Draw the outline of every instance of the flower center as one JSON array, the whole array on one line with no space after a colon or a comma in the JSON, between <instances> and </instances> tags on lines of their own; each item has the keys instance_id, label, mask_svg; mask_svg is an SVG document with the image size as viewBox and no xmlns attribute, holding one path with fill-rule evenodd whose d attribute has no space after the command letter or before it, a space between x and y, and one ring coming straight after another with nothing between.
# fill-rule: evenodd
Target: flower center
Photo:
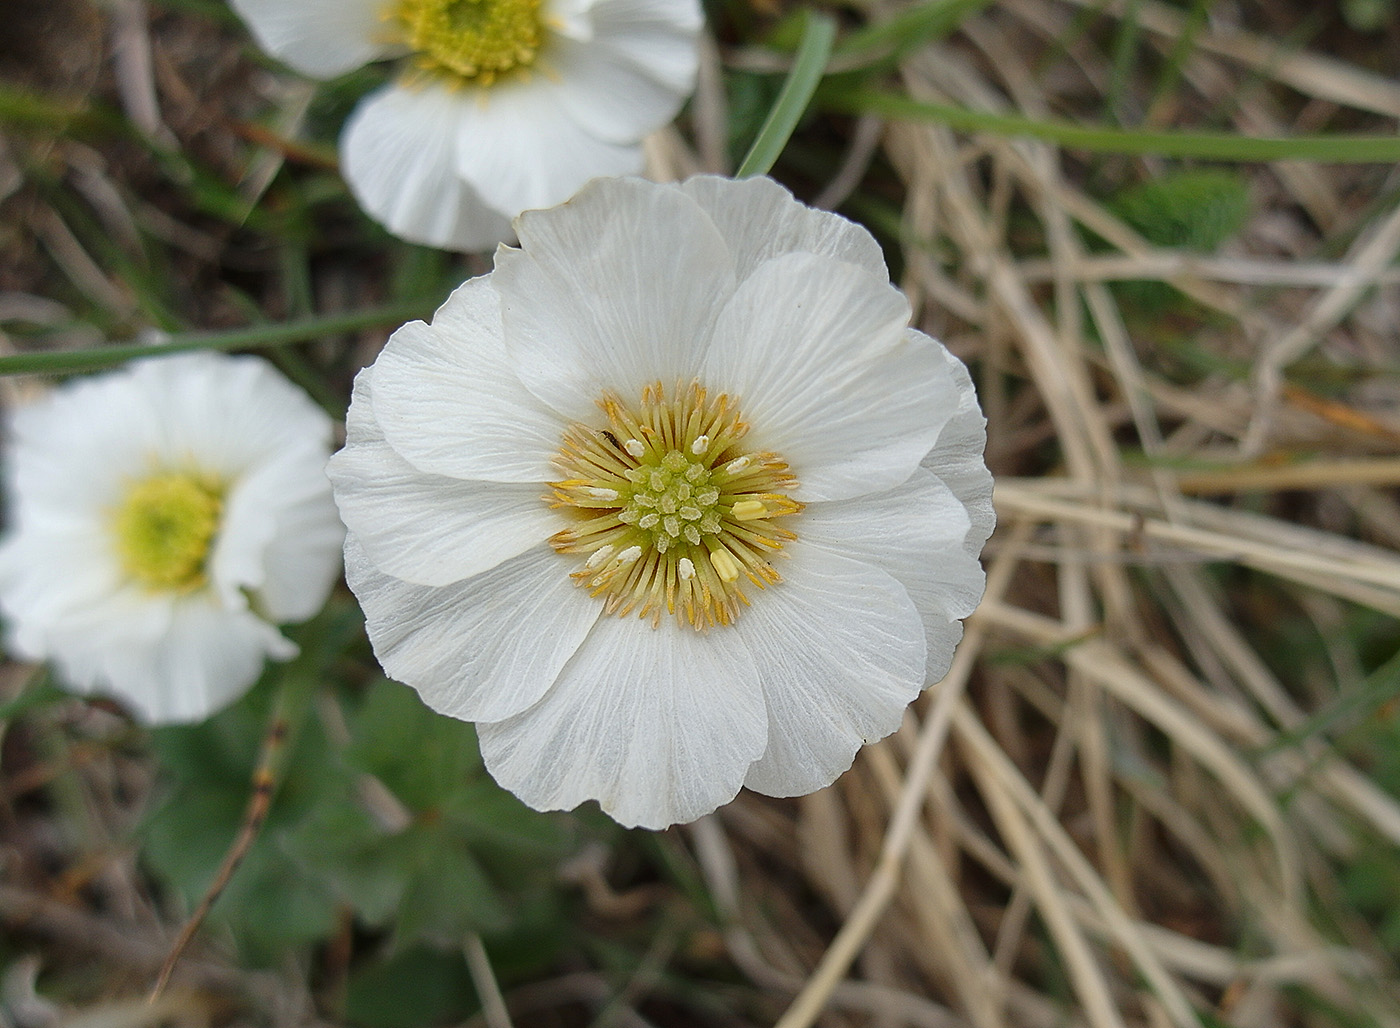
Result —
<instances>
[{"instance_id":1,"label":"flower center","mask_svg":"<svg viewBox=\"0 0 1400 1028\"><path fill-rule=\"evenodd\" d=\"M749 429L728 394L711 398L699 383L678 387L671 399L659 382L643 389L641 402L633 408L609 392L598 402L610 426L603 430L575 423L566 430L556 462L567 477L552 485L551 505L571 510L576 522L549 540L559 553L588 555L572 578L605 600L605 612L623 617L634 610L657 625L663 612L683 617L695 630L732 623L748 600L741 585L746 580L760 589L782 580L769 559L797 536L774 520L801 512L803 505L785 494L798 484L785 463L774 453L749 451L741 442Z\"/></svg>"},{"instance_id":2,"label":"flower center","mask_svg":"<svg viewBox=\"0 0 1400 1028\"><path fill-rule=\"evenodd\" d=\"M395 0L390 17L400 26L405 44L415 52L417 65L427 72L444 74L462 84L490 85L494 80L513 71L531 66L537 55L544 35L540 0Z\"/></svg>"},{"instance_id":3,"label":"flower center","mask_svg":"<svg viewBox=\"0 0 1400 1028\"><path fill-rule=\"evenodd\" d=\"M218 528L222 502L219 492L197 477L184 473L161 473L132 484L115 515L116 545L124 571L149 590L190 590L203 584L210 545Z\"/></svg>"}]
</instances>

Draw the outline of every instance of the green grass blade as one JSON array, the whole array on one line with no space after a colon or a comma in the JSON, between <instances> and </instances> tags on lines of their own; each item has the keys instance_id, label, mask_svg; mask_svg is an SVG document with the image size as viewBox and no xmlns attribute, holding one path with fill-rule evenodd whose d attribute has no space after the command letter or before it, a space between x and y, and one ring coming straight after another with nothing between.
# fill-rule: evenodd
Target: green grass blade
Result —
<instances>
[{"instance_id":1,"label":"green grass blade","mask_svg":"<svg viewBox=\"0 0 1400 1028\"><path fill-rule=\"evenodd\" d=\"M1272 742L1256 751L1256 755L1260 757L1294 747L1315 736L1326 733L1340 722L1371 714L1400 695L1400 653L1396 653L1386 663L1366 677L1362 682L1351 687L1334 702L1315 713L1301 724L1275 738Z\"/></svg>"},{"instance_id":2,"label":"green grass blade","mask_svg":"<svg viewBox=\"0 0 1400 1028\"><path fill-rule=\"evenodd\" d=\"M808 11L802 38L791 70L755 141L735 174L736 179L766 174L772 167L786 145L813 96L829 61L836 33L836 23L830 16Z\"/></svg>"},{"instance_id":3,"label":"green grass blade","mask_svg":"<svg viewBox=\"0 0 1400 1028\"><path fill-rule=\"evenodd\" d=\"M0 83L0 125L10 131L52 134L70 133L83 136L107 133L131 135L130 127L113 111L92 108L79 103L67 103L50 99L11 85Z\"/></svg>"},{"instance_id":4,"label":"green grass blade","mask_svg":"<svg viewBox=\"0 0 1400 1028\"><path fill-rule=\"evenodd\" d=\"M990 5L994 0L930 0L908 8L888 20L867 26L848 35L834 51L834 57L844 62L869 58L871 62L891 56L897 59L918 47L946 37L965 20Z\"/></svg>"},{"instance_id":5,"label":"green grass blade","mask_svg":"<svg viewBox=\"0 0 1400 1028\"><path fill-rule=\"evenodd\" d=\"M441 301L441 296L417 298L356 311L310 317L275 324L220 331L197 331L170 335L163 343L106 346L81 350L27 353L0 357L0 375L37 374L64 374L102 369L136 359L164 356L187 351L249 349L283 346L380 325L395 324L430 314Z\"/></svg>"},{"instance_id":6,"label":"green grass blade","mask_svg":"<svg viewBox=\"0 0 1400 1028\"><path fill-rule=\"evenodd\" d=\"M1087 126L976 111L949 105L919 101L896 95L871 91L859 91L823 97L827 107L851 113L871 113L893 119L935 121L961 130L1040 139L1074 149L1117 154L1152 154L1169 157L1242 162L1263 162L1279 160L1308 160L1335 164L1400 162L1400 136L1358 135L1323 135L1288 137L1250 137L1218 132L1144 131Z\"/></svg>"}]
</instances>

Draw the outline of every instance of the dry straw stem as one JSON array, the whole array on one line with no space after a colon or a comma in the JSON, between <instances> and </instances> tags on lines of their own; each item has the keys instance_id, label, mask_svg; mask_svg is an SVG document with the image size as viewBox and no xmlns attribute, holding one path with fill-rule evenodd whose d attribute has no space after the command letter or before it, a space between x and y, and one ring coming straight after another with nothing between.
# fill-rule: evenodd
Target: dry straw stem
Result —
<instances>
[{"instance_id":1,"label":"dry straw stem","mask_svg":"<svg viewBox=\"0 0 1400 1028\"><path fill-rule=\"evenodd\" d=\"M800 992L777 1026L937 1023L982 1028L1317 1024L1398 1022L1400 973L1363 923L1339 900L1344 869L1361 852L1400 843L1400 805L1322 731L1292 735L1359 686L1363 666L1348 620L1365 609L1400 618L1400 560L1383 528L1399 476L1394 371L1399 215L1385 170L1291 164L1246 168L1255 213L1223 253L1188 253L1152 245L1090 192L1081 158L1043 142L962 136L934 125L890 122L880 145L904 184L905 287L925 328L974 361L987 414L999 520L988 590L948 679L911 711L900 734L865 753L836 787L791 809L742 801L695 838L711 887L723 880L730 955L764 989ZM901 82L914 98L1036 118L1103 115L1085 91L1107 93L1115 73L1099 41L1131 13L1145 46L1170 54L1188 25L1179 11L1151 1L1006 0L901 64ZM1227 109L1245 131L1325 131L1340 106L1351 122L1400 117L1400 87L1378 76L1235 26L1215 7L1189 44L1172 104L1152 107L1156 127L1192 127L1189 111ZM1143 318L1113 282L1169 282L1187 313ZM1283 618L1327 654L1299 671L1272 646ZM1130 182L1162 172L1160 160L1100 161L1096 179ZM804 898L747 869L777 864L812 891ZM819 952L820 918L808 918L814 893L841 927ZM1058 51L1083 7L1105 21ZM1184 375L1173 347L1211 358ZM728 865L700 841L719 834ZM857 986L887 1002L853 1004ZM1128 88L1128 110L1152 106Z\"/></svg>"}]
</instances>

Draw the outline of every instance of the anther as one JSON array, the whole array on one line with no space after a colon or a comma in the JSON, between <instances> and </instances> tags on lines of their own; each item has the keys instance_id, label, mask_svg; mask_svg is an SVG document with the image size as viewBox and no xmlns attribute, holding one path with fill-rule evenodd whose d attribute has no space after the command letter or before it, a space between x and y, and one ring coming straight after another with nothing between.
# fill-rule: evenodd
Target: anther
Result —
<instances>
[{"instance_id":1,"label":"anther","mask_svg":"<svg viewBox=\"0 0 1400 1028\"><path fill-rule=\"evenodd\" d=\"M679 578L684 581L688 581L694 579L696 575L696 571L693 563L690 558L682 558L678 561L677 568Z\"/></svg>"},{"instance_id":2,"label":"anther","mask_svg":"<svg viewBox=\"0 0 1400 1028\"><path fill-rule=\"evenodd\" d=\"M739 567L737 563L727 550L713 550L709 555L710 563L721 580L728 582L735 582L739 576Z\"/></svg>"},{"instance_id":3,"label":"anther","mask_svg":"<svg viewBox=\"0 0 1400 1028\"><path fill-rule=\"evenodd\" d=\"M594 552L586 561L584 567L585 570L592 570L604 562L612 555L615 550L614 546L610 544L605 544Z\"/></svg>"},{"instance_id":4,"label":"anther","mask_svg":"<svg viewBox=\"0 0 1400 1028\"><path fill-rule=\"evenodd\" d=\"M736 474L749 468L752 463L752 458L748 455L743 455L727 463L724 470L731 475Z\"/></svg>"},{"instance_id":5,"label":"anther","mask_svg":"<svg viewBox=\"0 0 1400 1028\"><path fill-rule=\"evenodd\" d=\"M750 521L764 517L768 512L766 507L761 500L744 500L735 503L732 508L732 516L739 521Z\"/></svg>"},{"instance_id":6,"label":"anther","mask_svg":"<svg viewBox=\"0 0 1400 1028\"><path fill-rule=\"evenodd\" d=\"M646 447L640 440L633 438L629 438L623 445L626 452L635 458L640 458L646 453Z\"/></svg>"},{"instance_id":7,"label":"anther","mask_svg":"<svg viewBox=\"0 0 1400 1028\"><path fill-rule=\"evenodd\" d=\"M710 438L708 434L701 434L692 443L690 447L690 451L693 455L700 456L706 452L710 444Z\"/></svg>"},{"instance_id":8,"label":"anther","mask_svg":"<svg viewBox=\"0 0 1400 1028\"><path fill-rule=\"evenodd\" d=\"M606 501L613 501L619 499L619 494L617 490L609 488L588 486L583 488L584 494L591 498Z\"/></svg>"}]
</instances>

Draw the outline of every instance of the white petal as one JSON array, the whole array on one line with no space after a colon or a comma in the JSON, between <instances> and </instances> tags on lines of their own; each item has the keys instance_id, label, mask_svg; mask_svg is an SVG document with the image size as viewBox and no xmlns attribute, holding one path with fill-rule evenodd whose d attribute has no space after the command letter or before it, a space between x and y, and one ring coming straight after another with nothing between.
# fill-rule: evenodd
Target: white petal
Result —
<instances>
[{"instance_id":1,"label":"white petal","mask_svg":"<svg viewBox=\"0 0 1400 1028\"><path fill-rule=\"evenodd\" d=\"M602 36L586 43L561 37L552 42L548 62L558 76L557 93L559 103L575 122L597 138L619 144L636 144L648 133L672 120L692 89L697 65L696 31L684 31L662 23L644 32L640 26L627 26L622 30L635 29L630 35L619 35L615 43ZM595 7L595 12L614 4Z\"/></svg>"},{"instance_id":2,"label":"white petal","mask_svg":"<svg viewBox=\"0 0 1400 1028\"><path fill-rule=\"evenodd\" d=\"M357 378L347 423L349 434L347 445L331 459L329 472L342 518L377 567L389 575L423 586L442 586L475 576L541 543L564 526L542 498L543 487L539 482L522 484L469 481L424 474L405 461L384 439L375 420L376 404L382 384L376 364L371 394L371 376L363 373Z\"/></svg>"},{"instance_id":3,"label":"white petal","mask_svg":"<svg viewBox=\"0 0 1400 1028\"><path fill-rule=\"evenodd\" d=\"M243 607L242 590L251 590L257 597L259 610L277 622L306 620L320 610L339 575L344 532L325 473L325 451L303 454L291 447L281 459L268 461L236 481L225 500L219 533L211 557L211 582L226 609Z\"/></svg>"},{"instance_id":4,"label":"white petal","mask_svg":"<svg viewBox=\"0 0 1400 1028\"><path fill-rule=\"evenodd\" d=\"M245 21L261 47L302 73L315 78L330 78L343 74L384 54L389 49L385 32L385 0L232 0L234 8Z\"/></svg>"},{"instance_id":5,"label":"white petal","mask_svg":"<svg viewBox=\"0 0 1400 1028\"><path fill-rule=\"evenodd\" d=\"M739 396L746 419L754 426L752 442L779 452L791 465L801 484L794 494L801 501L838 499L889 488L906 480L935 441L958 399L937 344L906 334L907 302L897 290L857 267L817 255L793 254L764 263L743 283L719 317L701 380Z\"/></svg>"},{"instance_id":6,"label":"white petal","mask_svg":"<svg viewBox=\"0 0 1400 1028\"><path fill-rule=\"evenodd\" d=\"M878 567L800 544L790 544L792 559L781 564L784 580L755 597L734 624L753 656L768 708L768 747L762 758L752 766L743 784L757 791L776 796L802 795L826 786L849 767L859 746L882 738L899 726L904 709L923 689L926 658L923 625L904 587Z\"/></svg>"},{"instance_id":7,"label":"white petal","mask_svg":"<svg viewBox=\"0 0 1400 1028\"><path fill-rule=\"evenodd\" d=\"M838 215L807 206L794 198L785 188L765 176L738 180L710 175L691 177L681 188L707 212L729 244L734 257L738 277L743 280L760 264L787 253L815 253L862 267L881 280L888 281L889 276L879 245L867 229Z\"/></svg>"},{"instance_id":8,"label":"white petal","mask_svg":"<svg viewBox=\"0 0 1400 1028\"><path fill-rule=\"evenodd\" d=\"M698 65L698 33L703 24L703 14L696 0L600 0L588 10L592 37L600 46L629 61L656 82L667 86L683 99L693 91Z\"/></svg>"},{"instance_id":9,"label":"white petal","mask_svg":"<svg viewBox=\"0 0 1400 1028\"><path fill-rule=\"evenodd\" d=\"M264 576L258 591L261 611L278 623L296 623L308 619L321 610L340 576L345 529L330 494L329 483L309 477L298 486L289 486L277 515L277 532L264 553Z\"/></svg>"},{"instance_id":10,"label":"white petal","mask_svg":"<svg viewBox=\"0 0 1400 1028\"><path fill-rule=\"evenodd\" d=\"M54 631L50 639L52 657L63 680L84 693L110 693L124 702L140 720L152 724L186 723L203 719L241 695L259 676L267 658L289 659L297 649L272 627L248 612L220 610L205 594L171 603L167 627L156 635L149 632L148 622L109 620L102 626L69 621Z\"/></svg>"},{"instance_id":11,"label":"white petal","mask_svg":"<svg viewBox=\"0 0 1400 1028\"><path fill-rule=\"evenodd\" d=\"M97 519L56 512L54 517L34 517L34 524L23 525L9 534L0 550L0 604L12 620L45 622L58 621L101 602L121 588L121 574L110 539Z\"/></svg>"},{"instance_id":12,"label":"white petal","mask_svg":"<svg viewBox=\"0 0 1400 1028\"><path fill-rule=\"evenodd\" d=\"M168 629L172 601L166 596L151 597L125 584L105 535L66 518L57 518L47 523L20 529L9 536L0 551L0 605L9 624L9 648L28 659L41 660L54 656L61 646L55 639L69 640L82 649L100 653L104 645L125 639L154 640ZM68 677L78 688L89 684L87 679Z\"/></svg>"},{"instance_id":13,"label":"white petal","mask_svg":"<svg viewBox=\"0 0 1400 1028\"><path fill-rule=\"evenodd\" d=\"M591 10L597 0L543 0L542 15L544 23L553 34L562 35L575 41L587 41L593 37Z\"/></svg>"},{"instance_id":14,"label":"white petal","mask_svg":"<svg viewBox=\"0 0 1400 1028\"><path fill-rule=\"evenodd\" d=\"M542 483L556 477L552 461L558 451L565 422L523 388L502 342L500 302L489 275L466 281L436 312L431 325L412 321L394 333L375 362L374 415L393 448L419 470L437 475L505 482Z\"/></svg>"},{"instance_id":15,"label":"white petal","mask_svg":"<svg viewBox=\"0 0 1400 1028\"><path fill-rule=\"evenodd\" d=\"M765 728L763 701L749 654L735 631L722 629L700 634L666 616L656 630L640 619L603 616L541 702L507 721L478 726L483 759L496 780L535 809L570 809L593 798L620 824L658 829L700 817L733 798L749 765L763 751Z\"/></svg>"},{"instance_id":16,"label":"white petal","mask_svg":"<svg viewBox=\"0 0 1400 1028\"><path fill-rule=\"evenodd\" d=\"M964 542L965 551L976 558L994 529L996 519L993 504L993 479L985 463L986 420L980 409L968 369L955 356L943 350L949 373L958 391L958 400L953 416L941 432L933 448L924 459L923 465L948 486L969 511L970 523Z\"/></svg>"},{"instance_id":17,"label":"white petal","mask_svg":"<svg viewBox=\"0 0 1400 1028\"><path fill-rule=\"evenodd\" d=\"M795 528L803 543L875 565L903 584L924 620L928 648L926 680L939 681L946 673L962 631L959 619L971 614L980 600L986 582L980 563L964 546L971 527L969 512L959 497L930 473L919 468L907 483L887 492L841 501L808 505Z\"/></svg>"},{"instance_id":18,"label":"white petal","mask_svg":"<svg viewBox=\"0 0 1400 1028\"><path fill-rule=\"evenodd\" d=\"M164 466L188 464L230 480L265 462L287 459L291 450L313 468L322 464L329 449L332 427L330 418L267 361L252 356L234 357L205 352L138 362L131 367L131 383L143 392L148 409L158 418L160 430L157 457Z\"/></svg>"},{"instance_id":19,"label":"white petal","mask_svg":"<svg viewBox=\"0 0 1400 1028\"><path fill-rule=\"evenodd\" d=\"M39 521L49 522L56 514L94 517L120 502L131 476L147 468L164 444L160 421L140 389L132 388L130 368L113 374L69 381L34 403L19 408L10 415L11 446L5 470L17 520L23 523L31 510L40 512Z\"/></svg>"},{"instance_id":20,"label":"white petal","mask_svg":"<svg viewBox=\"0 0 1400 1028\"><path fill-rule=\"evenodd\" d=\"M483 574L441 589L414 585L386 575L373 565L352 533L346 544L346 576L366 615L368 632L377 656L389 676L415 688L431 708L463 720L502 719L527 708L545 692L596 621L602 606L568 578L574 565L545 546L527 552Z\"/></svg>"},{"instance_id":21,"label":"white petal","mask_svg":"<svg viewBox=\"0 0 1400 1028\"><path fill-rule=\"evenodd\" d=\"M527 212L516 222L522 249L498 251L493 282L501 297L506 350L525 387L570 420L597 419L596 403L605 388L619 392L624 400L635 402L643 385L659 380L669 388L678 380L689 382L697 373L715 313L734 290L727 247L707 216L677 188L633 180L594 181L565 206L551 211Z\"/></svg>"},{"instance_id":22,"label":"white petal","mask_svg":"<svg viewBox=\"0 0 1400 1028\"><path fill-rule=\"evenodd\" d=\"M512 237L509 216L486 201L470 182L463 180L456 170L457 149L464 130L464 112L470 109L471 98L439 86L408 87L393 85L376 92L362 101L348 120L341 138L342 173L361 206L396 235L419 244L463 251L482 251Z\"/></svg>"},{"instance_id":23,"label":"white petal","mask_svg":"<svg viewBox=\"0 0 1400 1028\"><path fill-rule=\"evenodd\" d=\"M585 183L594 177L636 174L642 170L643 161L638 138L619 145L596 136L579 124L565 107L561 97L571 84L565 80L552 81L544 71L527 81L502 83L485 90L462 91L456 134L456 171L492 208L510 217L528 209L552 207L567 200Z\"/></svg>"},{"instance_id":24,"label":"white petal","mask_svg":"<svg viewBox=\"0 0 1400 1028\"><path fill-rule=\"evenodd\" d=\"M266 659L284 660L296 655L297 648L266 623L247 611L225 611L199 597L176 604L170 629L153 649L116 647L109 654L105 675L112 690L130 706L141 720L154 724L186 723L201 720L241 696L260 675Z\"/></svg>"}]
</instances>

